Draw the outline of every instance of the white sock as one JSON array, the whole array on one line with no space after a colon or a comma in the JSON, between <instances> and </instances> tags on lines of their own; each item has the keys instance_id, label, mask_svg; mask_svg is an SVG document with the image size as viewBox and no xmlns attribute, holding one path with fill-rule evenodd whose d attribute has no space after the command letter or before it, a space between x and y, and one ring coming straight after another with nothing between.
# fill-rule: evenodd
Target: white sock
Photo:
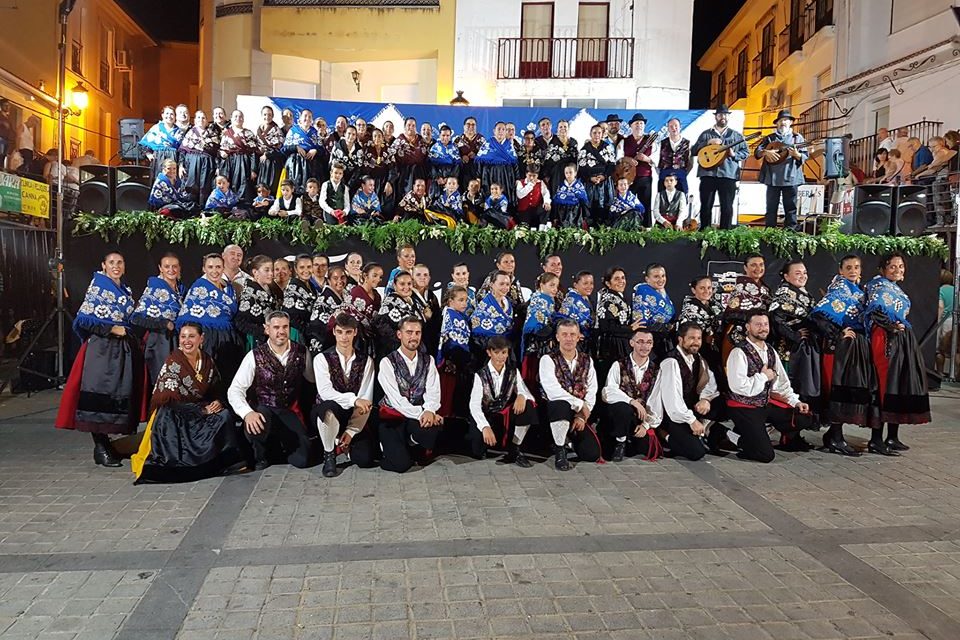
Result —
<instances>
[{"instance_id":1,"label":"white sock","mask_svg":"<svg viewBox=\"0 0 960 640\"><path fill-rule=\"evenodd\" d=\"M553 435L554 443L558 446L564 446L569 428L569 423L565 421L556 421L550 423L551 430Z\"/></svg>"},{"instance_id":2,"label":"white sock","mask_svg":"<svg viewBox=\"0 0 960 640\"><path fill-rule=\"evenodd\" d=\"M740 438L740 435L731 430L728 430L727 435L728 438L732 444L737 445Z\"/></svg>"},{"instance_id":3,"label":"white sock","mask_svg":"<svg viewBox=\"0 0 960 640\"><path fill-rule=\"evenodd\" d=\"M529 425L524 425L522 426L518 425L514 427L513 443L519 446L523 441L529 428Z\"/></svg>"},{"instance_id":4,"label":"white sock","mask_svg":"<svg viewBox=\"0 0 960 640\"><path fill-rule=\"evenodd\" d=\"M327 411L318 425L319 434L325 452L330 452L335 451L336 439L340 429L332 412Z\"/></svg>"},{"instance_id":5,"label":"white sock","mask_svg":"<svg viewBox=\"0 0 960 640\"><path fill-rule=\"evenodd\" d=\"M616 441L620 443L626 442L626 436L622 436L620 437L616 437Z\"/></svg>"}]
</instances>

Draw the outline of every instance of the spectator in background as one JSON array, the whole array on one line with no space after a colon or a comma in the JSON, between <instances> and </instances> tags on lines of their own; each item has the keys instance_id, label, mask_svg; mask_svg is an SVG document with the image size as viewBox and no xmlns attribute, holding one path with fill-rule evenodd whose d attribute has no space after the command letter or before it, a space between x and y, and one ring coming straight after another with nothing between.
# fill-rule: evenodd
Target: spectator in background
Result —
<instances>
[{"instance_id":1,"label":"spectator in background","mask_svg":"<svg viewBox=\"0 0 960 640\"><path fill-rule=\"evenodd\" d=\"M888 158L885 164L883 178L878 182L889 184L900 184L902 180L906 165L898 149L894 148L888 152Z\"/></svg>"},{"instance_id":2,"label":"spectator in background","mask_svg":"<svg viewBox=\"0 0 960 640\"><path fill-rule=\"evenodd\" d=\"M6 157L14 151L14 144L15 140L12 116L12 109L10 101L6 99L0 99L0 170L4 170Z\"/></svg>"},{"instance_id":3,"label":"spectator in background","mask_svg":"<svg viewBox=\"0 0 960 640\"><path fill-rule=\"evenodd\" d=\"M17 138L17 147L23 160L23 164L27 167L26 171L30 171L35 157L35 151L34 128L38 127L40 123L39 118L35 115L31 115L20 127Z\"/></svg>"},{"instance_id":4,"label":"spectator in background","mask_svg":"<svg viewBox=\"0 0 960 640\"><path fill-rule=\"evenodd\" d=\"M933 155L929 147L921 143L920 139L916 137L910 137L909 144L912 155L911 168L910 173L912 177L921 167L926 168L933 160Z\"/></svg>"},{"instance_id":5,"label":"spectator in background","mask_svg":"<svg viewBox=\"0 0 960 640\"><path fill-rule=\"evenodd\" d=\"M103 163L96 157L94 150L88 150L81 156L80 156L73 161L73 166L77 168L90 165L98 165Z\"/></svg>"},{"instance_id":6,"label":"spectator in background","mask_svg":"<svg viewBox=\"0 0 960 640\"><path fill-rule=\"evenodd\" d=\"M936 359L938 373L945 374L949 364L948 355L951 350L952 343L953 321L952 315L954 303L955 290L953 273L946 269L941 269L938 308L938 319L943 319L945 315L948 316L941 325L938 333L939 337ZM960 359L957 364L960 366Z\"/></svg>"},{"instance_id":7,"label":"spectator in background","mask_svg":"<svg viewBox=\"0 0 960 640\"><path fill-rule=\"evenodd\" d=\"M909 143L910 139L906 128L899 128L897 131L897 136L895 140L894 148L898 149L905 161L909 166L912 153Z\"/></svg>"},{"instance_id":8,"label":"spectator in background","mask_svg":"<svg viewBox=\"0 0 960 640\"><path fill-rule=\"evenodd\" d=\"M880 148L875 155L872 174L872 176L878 183L885 175L886 168L889 158L889 154L888 150L884 148Z\"/></svg>"},{"instance_id":9,"label":"spectator in background","mask_svg":"<svg viewBox=\"0 0 960 640\"><path fill-rule=\"evenodd\" d=\"M896 147L896 141L890 136L889 129L881 127L877 132L878 150L882 149L889 151Z\"/></svg>"}]
</instances>

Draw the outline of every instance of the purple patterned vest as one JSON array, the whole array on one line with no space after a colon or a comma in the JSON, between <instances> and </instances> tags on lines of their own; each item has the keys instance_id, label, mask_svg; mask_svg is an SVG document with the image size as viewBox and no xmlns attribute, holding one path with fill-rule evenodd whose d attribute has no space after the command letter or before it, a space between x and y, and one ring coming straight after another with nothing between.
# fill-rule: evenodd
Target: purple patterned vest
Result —
<instances>
[{"instance_id":1,"label":"purple patterned vest","mask_svg":"<svg viewBox=\"0 0 960 640\"><path fill-rule=\"evenodd\" d=\"M418 354L417 365L413 375L410 374L406 357L398 349L389 354L387 358L393 367L397 381L398 389L401 395L405 397L410 403L416 406L423 406L428 376L428 369L430 362L429 357L423 354ZM388 402L385 396L384 403Z\"/></svg>"},{"instance_id":2,"label":"purple patterned vest","mask_svg":"<svg viewBox=\"0 0 960 640\"><path fill-rule=\"evenodd\" d=\"M768 404L770 393L774 382L768 380L762 392L754 396L742 396L732 392L728 392L728 399L733 402L756 408L764 407ZM759 373L765 366L756 349L744 343L740 348L746 356L748 364L747 377L751 377ZM766 366L771 369L775 369L776 363L776 353L771 345L767 345L767 361Z\"/></svg>"},{"instance_id":3,"label":"purple patterned vest","mask_svg":"<svg viewBox=\"0 0 960 640\"><path fill-rule=\"evenodd\" d=\"M572 372L563 356L559 351L550 355L554 363L557 380L564 390L581 400L585 398L588 389L590 358L588 354L582 353L578 354L574 371Z\"/></svg>"},{"instance_id":4,"label":"purple patterned vest","mask_svg":"<svg viewBox=\"0 0 960 640\"><path fill-rule=\"evenodd\" d=\"M516 386L517 373L516 369L504 364L506 370L500 389L494 389L492 374L487 366L483 366L478 372L482 387L482 409L484 413L499 413L515 400L517 384Z\"/></svg>"},{"instance_id":5,"label":"purple patterned vest","mask_svg":"<svg viewBox=\"0 0 960 640\"><path fill-rule=\"evenodd\" d=\"M268 343L256 347L253 351L256 366L254 379L251 389L257 403L271 407L288 408L298 399L305 362L305 346L291 341L287 364L283 366L277 356L272 352Z\"/></svg>"},{"instance_id":6,"label":"purple patterned vest","mask_svg":"<svg viewBox=\"0 0 960 640\"><path fill-rule=\"evenodd\" d=\"M342 368L339 355L334 346L322 353L327 362L332 386L339 393L359 393L366 365L366 358L357 353L351 366L348 377Z\"/></svg>"},{"instance_id":7,"label":"purple patterned vest","mask_svg":"<svg viewBox=\"0 0 960 640\"><path fill-rule=\"evenodd\" d=\"M630 398L646 402L653 387L658 370L658 366L654 361L650 360L641 380L637 381L635 377L634 366L634 361L631 354L629 354L619 362L621 374L620 381L620 389Z\"/></svg>"}]
</instances>

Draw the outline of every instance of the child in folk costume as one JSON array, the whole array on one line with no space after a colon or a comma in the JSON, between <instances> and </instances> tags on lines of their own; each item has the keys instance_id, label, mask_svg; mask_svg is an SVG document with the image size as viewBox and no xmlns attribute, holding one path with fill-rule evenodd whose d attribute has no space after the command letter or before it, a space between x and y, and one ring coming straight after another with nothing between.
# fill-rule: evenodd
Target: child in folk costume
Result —
<instances>
[{"instance_id":1,"label":"child in folk costume","mask_svg":"<svg viewBox=\"0 0 960 640\"><path fill-rule=\"evenodd\" d=\"M481 182L478 178L470 179L467 185L467 190L462 197L463 219L469 224L477 224L482 218L485 202L481 189Z\"/></svg>"},{"instance_id":2,"label":"child in folk costume","mask_svg":"<svg viewBox=\"0 0 960 640\"><path fill-rule=\"evenodd\" d=\"M521 350L521 375L531 388L538 388L537 375L540 357L550 353L555 348L554 333L556 298L560 280L554 273L544 272L537 278L537 291L532 294L528 302L526 319L522 327Z\"/></svg>"},{"instance_id":3,"label":"child in folk costume","mask_svg":"<svg viewBox=\"0 0 960 640\"><path fill-rule=\"evenodd\" d=\"M466 314L468 293L464 287L455 285L447 290L447 303L443 310L440 331L440 340L436 358L441 388L441 400L440 415L446 417L457 415L464 415L465 406L455 398L455 392L458 388L462 390L469 384L470 364L470 341L471 333L470 320Z\"/></svg>"},{"instance_id":4,"label":"child in folk costume","mask_svg":"<svg viewBox=\"0 0 960 640\"><path fill-rule=\"evenodd\" d=\"M299 199L300 205L301 219L309 223L315 223L322 222L324 215L320 197L320 184L318 180L310 177L306 182L304 194Z\"/></svg>"},{"instance_id":5,"label":"child in folk costume","mask_svg":"<svg viewBox=\"0 0 960 640\"><path fill-rule=\"evenodd\" d=\"M629 190L630 183L628 179L624 177L616 181L616 192L610 206L610 220L615 228L626 230L639 230L644 229L644 219L645 209L636 194Z\"/></svg>"},{"instance_id":6,"label":"child in folk costume","mask_svg":"<svg viewBox=\"0 0 960 640\"><path fill-rule=\"evenodd\" d=\"M508 211L509 201L506 195L504 195L502 186L499 183L495 182L490 185L490 194L485 201L482 217L488 223L498 228L507 229L512 229L515 223Z\"/></svg>"},{"instance_id":7,"label":"child in folk costume","mask_svg":"<svg viewBox=\"0 0 960 640\"><path fill-rule=\"evenodd\" d=\"M517 157L512 140L507 139L505 122L496 122L494 129L494 137L486 140L478 153L475 161L480 168L482 184L485 190L492 193L492 186L495 182L500 185L510 205L516 204L516 195L514 189L514 183L516 176L516 169Z\"/></svg>"},{"instance_id":8,"label":"child in folk costume","mask_svg":"<svg viewBox=\"0 0 960 640\"><path fill-rule=\"evenodd\" d=\"M428 156L431 173L431 183L429 191L430 197L435 200L440 196L451 177L458 178L460 171L461 157L459 148L451 141L452 129L445 124L440 127L440 139L434 142L429 148Z\"/></svg>"},{"instance_id":9,"label":"child in folk costume","mask_svg":"<svg viewBox=\"0 0 960 640\"><path fill-rule=\"evenodd\" d=\"M252 277L246 280L239 297L238 309L234 321L236 328L244 335L247 352L266 340L263 329L267 315L272 312L280 309L282 302L282 296L278 296L273 284L274 267L272 258L264 255L257 255L250 260L250 272Z\"/></svg>"},{"instance_id":10,"label":"child in folk costume","mask_svg":"<svg viewBox=\"0 0 960 640\"><path fill-rule=\"evenodd\" d=\"M316 296L309 282L312 268L312 257L306 254L296 256L295 267L295 277L291 278L284 288L283 293L282 309L287 312L290 318L291 334L291 340L306 344L305 330L313 307L315 302Z\"/></svg>"},{"instance_id":11,"label":"child in folk costume","mask_svg":"<svg viewBox=\"0 0 960 640\"><path fill-rule=\"evenodd\" d=\"M590 340L594 322L594 311L589 299L594 290L594 277L589 271L581 271L574 275L573 286L567 293L558 312L558 317L574 320L579 327L582 340L578 348L586 351L590 351Z\"/></svg>"},{"instance_id":12,"label":"child in folk costume","mask_svg":"<svg viewBox=\"0 0 960 640\"><path fill-rule=\"evenodd\" d=\"M501 460L507 463L511 462L523 468L530 468L532 464L519 449L530 427L538 423L534 397L514 366L510 364L511 343L503 337L494 337L488 342L486 352L489 361L473 377L473 384L469 402L470 414L472 425L468 426L468 438L473 456L483 460L489 447L495 447L499 441L508 454Z\"/></svg>"},{"instance_id":13,"label":"child in folk costume","mask_svg":"<svg viewBox=\"0 0 960 640\"><path fill-rule=\"evenodd\" d=\"M587 216L586 212L589 205L588 195L582 182L576 177L577 173L576 165L570 164L564 168L564 180L557 188L552 200L551 219L555 227L580 227L585 228L587 223Z\"/></svg>"},{"instance_id":14,"label":"child in folk costume","mask_svg":"<svg viewBox=\"0 0 960 640\"><path fill-rule=\"evenodd\" d=\"M288 179L294 183L296 192L299 196L305 192L308 178L320 181L326 180L328 172L328 152L319 134L313 126L313 113L307 109L303 109L296 124L292 125L286 136L283 147L283 152L289 154L284 168Z\"/></svg>"},{"instance_id":15,"label":"child in folk costume","mask_svg":"<svg viewBox=\"0 0 960 640\"><path fill-rule=\"evenodd\" d=\"M210 194L204 207L204 212L208 213L215 212L237 218L245 217L246 213L238 208L239 199L237 195L232 191L229 179L222 175L218 175L215 180L215 188Z\"/></svg>"},{"instance_id":16,"label":"child in folk costume","mask_svg":"<svg viewBox=\"0 0 960 640\"><path fill-rule=\"evenodd\" d=\"M578 156L579 175L584 185L588 201L589 216L588 224L606 224L613 191L610 182L616 162L616 151L613 145L603 139L603 127L594 124L590 133L591 139L582 146Z\"/></svg>"},{"instance_id":17,"label":"child in folk costume","mask_svg":"<svg viewBox=\"0 0 960 640\"><path fill-rule=\"evenodd\" d=\"M376 184L374 178L369 176L363 176L360 181L361 187L353 197L348 218L350 224L379 224L383 222L382 208L380 200L376 192Z\"/></svg>"},{"instance_id":18,"label":"child in folk costume","mask_svg":"<svg viewBox=\"0 0 960 640\"><path fill-rule=\"evenodd\" d=\"M320 189L319 204L323 212L323 223L328 224L344 224L347 219L347 213L350 208L350 190L345 177L345 166L339 163L333 163L330 172L330 179L324 182Z\"/></svg>"},{"instance_id":19,"label":"child in folk costume","mask_svg":"<svg viewBox=\"0 0 960 640\"><path fill-rule=\"evenodd\" d=\"M543 230L550 227L549 219L551 208L551 201L549 189L539 177L539 169L537 165L526 165L525 178L517 181L516 189L518 201L517 208L517 215L520 224L524 224L532 228Z\"/></svg>"},{"instance_id":20,"label":"child in folk costume","mask_svg":"<svg viewBox=\"0 0 960 640\"><path fill-rule=\"evenodd\" d=\"M255 220L267 215L274 202L274 198L270 194L269 187L265 184L259 183L256 190L257 195L252 202L252 219Z\"/></svg>"},{"instance_id":21,"label":"child in folk costume","mask_svg":"<svg viewBox=\"0 0 960 640\"><path fill-rule=\"evenodd\" d=\"M658 192L653 203L653 222L666 228L682 230L695 229L693 225L694 221L691 214L687 194L677 188L677 177L671 173L664 178L664 189Z\"/></svg>"},{"instance_id":22,"label":"child in folk costume","mask_svg":"<svg viewBox=\"0 0 960 640\"><path fill-rule=\"evenodd\" d=\"M274 200L267 213L271 216L286 218L294 215L299 221L301 213L301 199L294 194L294 183L289 180L283 180L280 185L281 196Z\"/></svg>"},{"instance_id":23,"label":"child in folk costume","mask_svg":"<svg viewBox=\"0 0 960 640\"><path fill-rule=\"evenodd\" d=\"M468 317L471 315L476 307L477 299L477 289L470 285L470 274L468 265L462 262L454 265L451 274L451 281L448 285L448 290L455 286L459 286L464 288L467 294L467 305L465 313Z\"/></svg>"}]
</instances>

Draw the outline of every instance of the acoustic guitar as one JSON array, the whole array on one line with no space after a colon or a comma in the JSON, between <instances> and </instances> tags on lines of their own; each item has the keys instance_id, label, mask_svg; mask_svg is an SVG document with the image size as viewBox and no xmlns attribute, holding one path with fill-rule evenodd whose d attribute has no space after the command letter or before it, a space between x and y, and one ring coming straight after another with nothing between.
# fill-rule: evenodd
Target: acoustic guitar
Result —
<instances>
[{"instance_id":1,"label":"acoustic guitar","mask_svg":"<svg viewBox=\"0 0 960 640\"><path fill-rule=\"evenodd\" d=\"M790 144L779 141L775 141L768 144L763 151L772 151L778 153L779 157L776 161L769 161L762 157L764 163L775 165L783 164L790 156L788 152L791 149L801 149L813 145L812 141L807 141L797 144Z\"/></svg>"},{"instance_id":2,"label":"acoustic guitar","mask_svg":"<svg viewBox=\"0 0 960 640\"><path fill-rule=\"evenodd\" d=\"M614 185L622 178L626 178L631 185L636 177L637 169L639 162L636 158L625 156L618 161L615 167L614 174ZM665 124L660 130L650 136L642 148L637 152L649 156L652 151L653 145L660 139L667 135L668 130Z\"/></svg>"},{"instance_id":3,"label":"acoustic guitar","mask_svg":"<svg viewBox=\"0 0 960 640\"><path fill-rule=\"evenodd\" d=\"M727 150L741 143L738 143L726 145L722 144L713 144L705 146L699 151L697 155L699 166L706 169L711 169L716 167L722 163L727 156ZM754 132L744 137L744 144L761 136L762 132Z\"/></svg>"}]
</instances>

